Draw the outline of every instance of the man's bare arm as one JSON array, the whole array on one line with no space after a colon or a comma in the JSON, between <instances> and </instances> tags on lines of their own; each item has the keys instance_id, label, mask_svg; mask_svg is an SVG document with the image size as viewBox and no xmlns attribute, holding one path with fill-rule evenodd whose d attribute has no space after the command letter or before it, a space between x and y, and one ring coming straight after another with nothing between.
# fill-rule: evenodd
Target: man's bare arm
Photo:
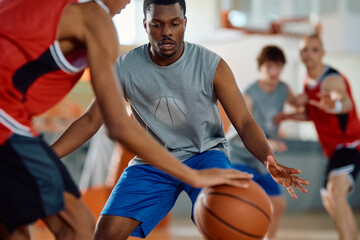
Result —
<instances>
[{"instance_id":1,"label":"man's bare arm","mask_svg":"<svg viewBox=\"0 0 360 240\"><path fill-rule=\"evenodd\" d=\"M335 76L331 76L326 79L322 85L321 91L319 95L320 99L319 101L315 100L310 100L309 103L310 104L326 112L336 114L341 114L349 112L353 106L347 93L346 88L344 81L341 77Z\"/></svg>"},{"instance_id":2,"label":"man's bare arm","mask_svg":"<svg viewBox=\"0 0 360 240\"><path fill-rule=\"evenodd\" d=\"M266 166L269 172L276 181L286 187L289 193L294 198L298 198L291 187L293 186L304 192L308 191L301 185L308 185L308 182L295 175L300 173L301 171L297 169L287 167L277 163L268 143L264 133L248 111L245 101L236 83L236 81L231 70L224 60L220 60L214 78L214 86L215 92L230 120L237 131L247 149L260 161Z\"/></svg>"},{"instance_id":3,"label":"man's bare arm","mask_svg":"<svg viewBox=\"0 0 360 240\"><path fill-rule=\"evenodd\" d=\"M61 158L69 154L78 148L92 137L98 130L101 126L103 122L101 117L100 110L95 100L93 101L83 115L71 124L59 137L51 146L56 153Z\"/></svg>"}]
</instances>

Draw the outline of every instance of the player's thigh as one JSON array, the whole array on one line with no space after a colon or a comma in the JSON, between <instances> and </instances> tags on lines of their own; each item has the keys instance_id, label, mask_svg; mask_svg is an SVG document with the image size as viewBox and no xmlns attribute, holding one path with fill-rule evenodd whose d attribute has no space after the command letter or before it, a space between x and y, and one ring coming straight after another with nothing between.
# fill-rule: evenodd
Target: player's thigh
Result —
<instances>
[{"instance_id":1,"label":"player's thigh","mask_svg":"<svg viewBox=\"0 0 360 240\"><path fill-rule=\"evenodd\" d=\"M54 214L62 210L64 206L63 196L64 186L64 180L61 172L54 161L61 161L53 152L49 155L49 146L46 145L41 138L21 136L14 134L4 144L0 145L0 222L4 224L10 232L21 226L30 224L43 217Z\"/></svg>"},{"instance_id":2,"label":"player's thigh","mask_svg":"<svg viewBox=\"0 0 360 240\"><path fill-rule=\"evenodd\" d=\"M226 154L220 151L215 150L211 150L197 155L196 156L191 158L183 163L190 167L197 170L214 168L227 169L232 168L231 165L230 161ZM184 184L184 191L187 193L191 200L194 205L195 202L197 197L201 190L201 188L194 188L190 185Z\"/></svg>"},{"instance_id":3,"label":"player's thigh","mask_svg":"<svg viewBox=\"0 0 360 240\"><path fill-rule=\"evenodd\" d=\"M330 175L326 186L327 192L328 192L332 195L331 196L337 197L335 196L344 196L348 193L351 186L351 182L350 178L349 173L343 173L345 174L337 175Z\"/></svg>"},{"instance_id":4,"label":"player's thigh","mask_svg":"<svg viewBox=\"0 0 360 240\"><path fill-rule=\"evenodd\" d=\"M147 165L135 165L126 168L112 192L101 214L102 216L111 215L130 219L134 219L141 223L133 232L131 236L141 237L145 237L168 213L174 205L177 198L181 190L179 186L181 183L170 175L151 166ZM120 225L118 227L124 231L128 231ZM119 219L116 223L120 222Z\"/></svg>"},{"instance_id":5,"label":"player's thigh","mask_svg":"<svg viewBox=\"0 0 360 240\"><path fill-rule=\"evenodd\" d=\"M62 234L62 231L71 231L76 236L82 239L91 239L94 231L95 225L95 221L93 215L82 200L82 199L70 193L66 192L64 194L65 209L64 210L50 216L43 218L43 220L50 229L50 230L56 234Z\"/></svg>"},{"instance_id":6,"label":"player's thigh","mask_svg":"<svg viewBox=\"0 0 360 240\"><path fill-rule=\"evenodd\" d=\"M336 151L334 155L329 159L329 163L326 170L325 185L326 191L331 191L331 195L339 195L350 194L354 189L354 185L360 169L360 152L356 149L347 148L343 148Z\"/></svg>"},{"instance_id":7,"label":"player's thigh","mask_svg":"<svg viewBox=\"0 0 360 240\"><path fill-rule=\"evenodd\" d=\"M127 239L134 230L141 224L138 220L126 217L117 216L111 215L101 215L97 223L94 238L94 240L113 239L117 239L121 240L123 239Z\"/></svg>"}]
</instances>

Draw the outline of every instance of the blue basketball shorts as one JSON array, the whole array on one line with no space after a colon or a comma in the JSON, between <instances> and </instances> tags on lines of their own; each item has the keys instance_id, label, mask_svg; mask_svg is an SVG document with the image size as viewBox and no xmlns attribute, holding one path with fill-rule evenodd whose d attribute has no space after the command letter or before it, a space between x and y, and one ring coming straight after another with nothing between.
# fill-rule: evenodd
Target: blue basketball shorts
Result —
<instances>
[{"instance_id":1,"label":"blue basketball shorts","mask_svg":"<svg viewBox=\"0 0 360 240\"><path fill-rule=\"evenodd\" d=\"M265 191L270 197L279 196L282 194L280 186L272 177L268 172L267 172L263 174L244 164L232 164L232 167L235 169L255 175L254 176L252 180L259 184Z\"/></svg>"},{"instance_id":2,"label":"blue basketball shorts","mask_svg":"<svg viewBox=\"0 0 360 240\"><path fill-rule=\"evenodd\" d=\"M80 192L70 176L66 168L54 151L45 143L41 137L26 137L14 134L4 143L0 147L0 223L4 224L9 232L13 232L17 227L35 222L36 220L56 213L64 209L64 191L71 193L77 197L80 197Z\"/></svg>"},{"instance_id":3,"label":"blue basketball shorts","mask_svg":"<svg viewBox=\"0 0 360 240\"><path fill-rule=\"evenodd\" d=\"M201 189L193 187L184 183L164 172L147 164L130 166L125 169L118 182L114 188L101 214L104 215L112 215L132 218L137 220L142 223L135 229L131 235L136 237L145 238L152 230L168 213L172 208L181 192L185 191L191 199L193 206ZM231 168L230 162L227 156L222 152L213 150L199 154L185 161L184 164L194 169L223 168Z\"/></svg>"}]
</instances>

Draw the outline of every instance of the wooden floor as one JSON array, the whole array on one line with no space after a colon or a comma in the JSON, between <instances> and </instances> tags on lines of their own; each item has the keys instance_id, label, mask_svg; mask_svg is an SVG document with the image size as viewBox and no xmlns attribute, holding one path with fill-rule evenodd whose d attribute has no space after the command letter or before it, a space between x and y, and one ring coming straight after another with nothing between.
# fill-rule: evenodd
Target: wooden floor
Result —
<instances>
[{"instance_id":1,"label":"wooden floor","mask_svg":"<svg viewBox=\"0 0 360 240\"><path fill-rule=\"evenodd\" d=\"M326 213L322 211L317 212L299 213L290 213L285 216L282 221L277 240L338 240L337 235L332 222ZM189 219L177 218L173 218L169 227L156 229L145 239L150 240L199 240L203 239L197 230ZM32 226L32 239L37 240L52 240L54 239L44 226ZM356 219L360 229L360 213L356 213ZM129 238L132 240L141 240L138 238Z\"/></svg>"},{"instance_id":2,"label":"wooden floor","mask_svg":"<svg viewBox=\"0 0 360 240\"><path fill-rule=\"evenodd\" d=\"M286 214L282 221L277 240L338 240L337 235L332 222L325 212L319 211L320 212L296 213ZM177 218L173 218L169 227L156 229L145 239L150 240L199 240L203 239L197 230L189 219ZM34 240L52 240L54 239L45 227L41 225L36 225L31 228L32 238ZM356 212L356 219L360 229L360 214ZM138 238L129 238L132 240L141 240Z\"/></svg>"}]
</instances>

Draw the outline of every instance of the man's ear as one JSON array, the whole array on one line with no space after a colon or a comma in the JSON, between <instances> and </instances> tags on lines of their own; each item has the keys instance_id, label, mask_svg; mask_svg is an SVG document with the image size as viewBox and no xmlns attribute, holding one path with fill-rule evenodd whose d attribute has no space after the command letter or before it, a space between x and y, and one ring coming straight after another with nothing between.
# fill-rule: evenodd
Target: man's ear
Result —
<instances>
[{"instance_id":1,"label":"man's ear","mask_svg":"<svg viewBox=\"0 0 360 240\"><path fill-rule=\"evenodd\" d=\"M145 31L148 32L146 20L146 18L144 18L143 21L143 26Z\"/></svg>"}]
</instances>

